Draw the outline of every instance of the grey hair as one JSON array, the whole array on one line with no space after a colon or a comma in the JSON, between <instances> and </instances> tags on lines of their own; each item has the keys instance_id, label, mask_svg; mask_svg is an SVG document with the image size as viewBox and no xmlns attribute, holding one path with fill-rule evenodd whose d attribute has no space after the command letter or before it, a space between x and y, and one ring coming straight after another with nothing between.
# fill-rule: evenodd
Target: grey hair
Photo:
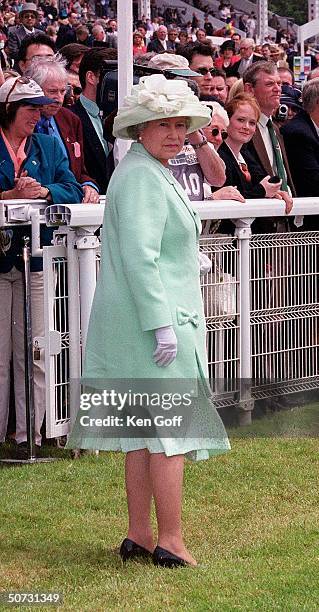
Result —
<instances>
[{"instance_id":1,"label":"grey hair","mask_svg":"<svg viewBox=\"0 0 319 612\"><path fill-rule=\"evenodd\" d=\"M132 140L138 140L139 137L148 124L148 122L144 122L139 124L130 126L127 128L127 132L129 136Z\"/></svg>"},{"instance_id":2,"label":"grey hair","mask_svg":"<svg viewBox=\"0 0 319 612\"><path fill-rule=\"evenodd\" d=\"M248 38L244 38L241 40L241 44L240 47L244 42L249 44L249 46L252 46L254 50L255 48L255 44L256 46L255 40L252 38L250 38L246 37Z\"/></svg>"},{"instance_id":3,"label":"grey hair","mask_svg":"<svg viewBox=\"0 0 319 612\"><path fill-rule=\"evenodd\" d=\"M270 60L268 61L262 60L255 62L249 67L246 70L243 74L243 84L250 83L254 88L258 78L261 73L264 73L270 75L275 75L278 71L276 64Z\"/></svg>"},{"instance_id":4,"label":"grey hair","mask_svg":"<svg viewBox=\"0 0 319 612\"><path fill-rule=\"evenodd\" d=\"M138 140L141 135L143 131L147 126L149 122L146 122L142 123L130 126L127 127L127 132L129 136L132 140ZM191 123L191 119L190 117L186 117L186 125L188 129Z\"/></svg>"},{"instance_id":5,"label":"grey hair","mask_svg":"<svg viewBox=\"0 0 319 612\"><path fill-rule=\"evenodd\" d=\"M31 61L30 67L26 71L24 75L31 78L38 83L41 87L45 84L48 79L55 79L67 82L66 60L59 54L57 54L51 57L41 58L34 58L34 61Z\"/></svg>"},{"instance_id":6,"label":"grey hair","mask_svg":"<svg viewBox=\"0 0 319 612\"><path fill-rule=\"evenodd\" d=\"M92 29L92 33L93 35L98 32L103 31L105 34L105 30L104 27L100 24L95 24Z\"/></svg>"},{"instance_id":7,"label":"grey hair","mask_svg":"<svg viewBox=\"0 0 319 612\"><path fill-rule=\"evenodd\" d=\"M312 113L314 110L319 100L319 79L318 77L306 82L303 89L302 95L302 99L304 110L308 113Z\"/></svg>"}]
</instances>

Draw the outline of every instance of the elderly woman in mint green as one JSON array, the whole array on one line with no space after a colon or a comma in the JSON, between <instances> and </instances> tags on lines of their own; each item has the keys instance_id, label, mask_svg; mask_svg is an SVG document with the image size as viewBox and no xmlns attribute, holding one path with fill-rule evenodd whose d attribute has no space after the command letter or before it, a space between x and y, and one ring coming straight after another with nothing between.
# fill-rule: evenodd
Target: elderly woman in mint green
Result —
<instances>
[{"instance_id":1,"label":"elderly woman in mint green","mask_svg":"<svg viewBox=\"0 0 319 612\"><path fill-rule=\"evenodd\" d=\"M228 438L217 412L211 404L205 346L205 325L200 286L200 269L207 272L207 261L199 256L198 245L200 222L184 191L167 168L168 160L177 155L183 146L186 134L192 133L192 142L199 148L208 146L200 130L210 122L210 111L200 103L185 81L168 81L162 74L141 78L139 85L134 86L115 119L113 132L116 137L136 140L113 174L108 188L103 229L101 268L92 309L86 348L84 378L96 381L125 380L126 390L133 388L137 380L148 381L153 390L182 382L188 390L194 380L194 404L187 410L186 404L182 409L182 417L195 424L196 436L190 427L182 436L178 427L166 437L159 426L152 438L118 427L117 436L110 438L106 429L96 428L94 436L89 434L79 415L68 446L104 450L121 450L126 452L126 484L129 519L128 533L120 548L122 560L153 555L153 563L164 566L197 565L195 560L185 546L182 534L181 513L184 458L199 460L226 452L229 448ZM155 502L158 530L155 550L150 517L152 497ZM151 416L155 412L148 406Z\"/></svg>"}]
</instances>

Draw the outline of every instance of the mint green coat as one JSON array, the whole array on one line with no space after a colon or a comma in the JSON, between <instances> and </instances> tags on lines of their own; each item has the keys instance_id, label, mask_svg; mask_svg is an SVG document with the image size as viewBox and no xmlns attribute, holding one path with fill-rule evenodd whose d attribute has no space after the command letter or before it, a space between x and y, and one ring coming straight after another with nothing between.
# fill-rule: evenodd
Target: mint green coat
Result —
<instances>
[{"instance_id":1,"label":"mint green coat","mask_svg":"<svg viewBox=\"0 0 319 612\"><path fill-rule=\"evenodd\" d=\"M205 380L208 376L205 342L205 321L201 294L198 255L198 240L201 227L199 218L182 188L166 167L148 153L141 144L135 143L114 172L108 188L103 226L101 265L91 313L85 355L84 377L91 379L147 379L164 378L201 380L201 388L205 386ZM168 367L158 367L151 358L156 347L154 329L173 325L177 338L177 357ZM82 441L82 447L133 450L134 440L127 440L125 445L109 440ZM205 403L209 402L209 410L214 412L223 442L219 453L228 448L227 436L211 403L205 395ZM180 452L181 440L176 440L178 448L164 448L168 455ZM185 452L195 449L186 444ZM202 439L199 448L203 448Z\"/></svg>"}]
</instances>

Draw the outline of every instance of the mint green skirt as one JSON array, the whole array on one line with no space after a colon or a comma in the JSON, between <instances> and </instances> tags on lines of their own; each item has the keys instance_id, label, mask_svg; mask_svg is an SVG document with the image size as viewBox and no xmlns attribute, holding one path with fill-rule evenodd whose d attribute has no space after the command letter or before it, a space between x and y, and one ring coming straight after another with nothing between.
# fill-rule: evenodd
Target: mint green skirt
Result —
<instances>
[{"instance_id":1,"label":"mint green skirt","mask_svg":"<svg viewBox=\"0 0 319 612\"><path fill-rule=\"evenodd\" d=\"M66 447L70 449L78 448L92 450L129 452L146 449L151 453L163 453L167 456L184 455L190 460L195 461L204 460L217 455L225 453L231 449L227 434L221 419L211 399L207 394L207 389L202 379L198 378L198 393L195 410L192 417L196 422L197 437L160 437L160 433L157 437L129 437L89 436L79 422L80 415L78 415ZM203 433L200 435L201 429Z\"/></svg>"}]
</instances>

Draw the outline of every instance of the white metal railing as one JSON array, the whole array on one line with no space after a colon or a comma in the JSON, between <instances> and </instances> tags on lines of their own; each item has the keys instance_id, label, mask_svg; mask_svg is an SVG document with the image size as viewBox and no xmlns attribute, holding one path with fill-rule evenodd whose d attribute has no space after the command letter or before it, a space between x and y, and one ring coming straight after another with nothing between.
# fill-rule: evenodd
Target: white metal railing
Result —
<instances>
[{"instance_id":1,"label":"white metal railing","mask_svg":"<svg viewBox=\"0 0 319 612\"><path fill-rule=\"evenodd\" d=\"M318 386L317 328L319 310L317 286L318 277L317 264L319 233L298 231L286 234L252 235L250 226L255 217L285 216L284 205L280 200L249 200L244 204L231 201L209 201L193 203L203 220L224 218L233 219L236 226L234 236L209 235L201 237L201 249L212 259L213 271L203 279L203 294L207 323L207 347L210 371L215 393L216 403L219 407L240 405L243 423L249 418L254 399L272 396L282 385L285 393ZM75 296L79 296L81 312L83 299L89 302L93 296L96 277L96 260L99 255L98 241L91 244L93 207L83 207L80 212L76 205L49 208L46 217L56 223L62 220L58 235L64 235L65 244L70 244L64 263L70 265L70 252L77 253L72 263L78 270L78 291L69 292L69 310L73 313ZM319 199L296 198L291 216L313 214L319 207ZM76 337L78 346L80 326L84 345L90 307L86 303ZM80 366L77 356L70 349L69 366L75 376L80 374ZM102 205L96 211L96 222L101 223L103 209ZM81 255L73 246L81 244ZM52 298L48 300L47 307L51 308ZM241 381L252 380L248 386ZM290 258L294 265L286 266ZM87 225L82 225L87 214ZM68 277L76 278L70 271Z\"/></svg>"},{"instance_id":2,"label":"white metal railing","mask_svg":"<svg viewBox=\"0 0 319 612\"><path fill-rule=\"evenodd\" d=\"M207 323L207 351L217 406L239 406L243 421L249 419L254 399L268 397L282 389L285 393L319 387L318 357L319 335L318 256L319 232L294 232L282 234L252 235L250 225L255 217L285 216L284 205L280 200L249 200L244 204L232 201L209 201L193 203L204 222L210 219L233 219L235 226L234 236L205 235L201 239L201 248L212 260L212 272L203 279L202 287ZM84 348L90 310L95 287L99 257L99 242L94 233L102 222L104 206L100 205L52 205L46 209L46 221L56 226L54 245L43 248L45 289L45 337L34 339L45 351L46 381L47 435L52 437L62 435L69 431L71 415L77 410L77 395L69 381L81 377L81 352ZM0 226L21 222L34 225L43 219L43 203L39 204L41 215L32 214L29 203L19 203L19 222L17 218L16 201L0 205ZM319 209L319 198L296 198L291 216L313 214ZM251 380L248 386L241 381Z\"/></svg>"}]
</instances>

